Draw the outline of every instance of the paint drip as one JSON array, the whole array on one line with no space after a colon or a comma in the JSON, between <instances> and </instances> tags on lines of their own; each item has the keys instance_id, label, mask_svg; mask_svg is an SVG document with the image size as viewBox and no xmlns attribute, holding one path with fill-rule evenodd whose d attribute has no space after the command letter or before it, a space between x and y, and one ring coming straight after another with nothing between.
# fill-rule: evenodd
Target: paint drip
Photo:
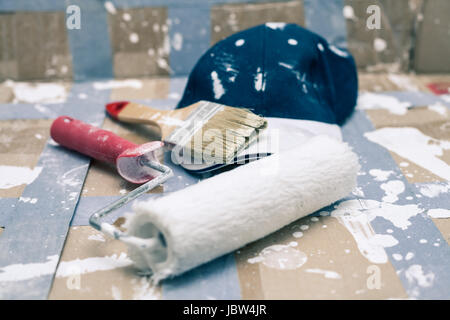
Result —
<instances>
[{"instance_id":1,"label":"paint drip","mask_svg":"<svg viewBox=\"0 0 450 320\"><path fill-rule=\"evenodd\" d=\"M265 248L261 251L259 255L255 257L247 260L250 263L261 263L265 266L271 268L281 270L293 270L299 268L306 263L307 259L306 254L301 251L294 248L297 244L295 241L295 245L291 243L287 245L273 245Z\"/></svg>"}]
</instances>

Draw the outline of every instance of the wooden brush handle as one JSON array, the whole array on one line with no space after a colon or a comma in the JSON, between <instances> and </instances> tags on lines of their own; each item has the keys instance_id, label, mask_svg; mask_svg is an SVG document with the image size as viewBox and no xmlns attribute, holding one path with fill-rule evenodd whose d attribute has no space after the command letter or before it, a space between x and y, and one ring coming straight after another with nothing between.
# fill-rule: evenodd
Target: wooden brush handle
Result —
<instances>
[{"instance_id":1,"label":"wooden brush handle","mask_svg":"<svg viewBox=\"0 0 450 320\"><path fill-rule=\"evenodd\" d=\"M113 102L106 105L106 111L111 117L122 122L140 124L157 125L161 130L162 139L168 137L173 130L182 125L182 123L189 115L193 111L198 107L198 104L194 104L184 108L173 110L159 110L141 104L125 101L121 101L117 102Z\"/></svg>"},{"instance_id":2,"label":"wooden brush handle","mask_svg":"<svg viewBox=\"0 0 450 320\"><path fill-rule=\"evenodd\" d=\"M162 120L160 119L167 114L168 110L160 110L154 109L150 107L139 104L126 101L120 101L107 104L106 109L109 115L115 119L119 120L123 122L130 123L145 124L158 125L158 120Z\"/></svg>"}]
</instances>

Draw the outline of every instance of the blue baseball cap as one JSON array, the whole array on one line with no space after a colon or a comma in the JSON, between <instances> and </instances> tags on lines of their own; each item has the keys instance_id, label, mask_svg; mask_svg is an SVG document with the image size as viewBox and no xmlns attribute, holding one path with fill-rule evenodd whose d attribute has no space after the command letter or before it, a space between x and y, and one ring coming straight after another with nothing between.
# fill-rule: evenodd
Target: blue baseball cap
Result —
<instances>
[{"instance_id":1,"label":"blue baseball cap","mask_svg":"<svg viewBox=\"0 0 450 320\"><path fill-rule=\"evenodd\" d=\"M312 120L341 125L352 113L356 104L358 85L356 66L353 58L347 50L333 46L320 36L295 24L277 23L267 23L237 33L215 44L201 57L191 72L182 98L177 107L181 108L192 104L200 100L207 100L231 106L248 108L261 116Z\"/></svg>"}]
</instances>

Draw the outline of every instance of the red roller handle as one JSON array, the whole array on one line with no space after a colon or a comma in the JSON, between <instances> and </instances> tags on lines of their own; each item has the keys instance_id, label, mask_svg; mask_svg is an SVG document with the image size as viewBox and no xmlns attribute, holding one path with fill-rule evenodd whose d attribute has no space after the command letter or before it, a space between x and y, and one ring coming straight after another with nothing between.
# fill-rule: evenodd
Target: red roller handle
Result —
<instances>
[{"instance_id":1,"label":"red roller handle","mask_svg":"<svg viewBox=\"0 0 450 320\"><path fill-rule=\"evenodd\" d=\"M122 138L109 131L98 128L67 116L59 116L52 124L50 131L52 139L63 146L89 156L98 160L116 164L117 157L123 152L128 149L137 147L137 145Z\"/></svg>"}]
</instances>

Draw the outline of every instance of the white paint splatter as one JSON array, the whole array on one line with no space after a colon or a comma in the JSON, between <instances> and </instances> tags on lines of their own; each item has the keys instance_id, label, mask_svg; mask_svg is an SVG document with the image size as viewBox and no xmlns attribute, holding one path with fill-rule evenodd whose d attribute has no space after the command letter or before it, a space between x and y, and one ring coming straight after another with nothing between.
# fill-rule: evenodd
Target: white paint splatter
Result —
<instances>
[{"instance_id":1,"label":"white paint splatter","mask_svg":"<svg viewBox=\"0 0 450 320\"><path fill-rule=\"evenodd\" d=\"M329 49L337 55L341 57L344 57L345 58L349 56L349 54L345 51L344 51L333 45L329 45Z\"/></svg>"},{"instance_id":2,"label":"white paint splatter","mask_svg":"<svg viewBox=\"0 0 450 320\"><path fill-rule=\"evenodd\" d=\"M298 41L295 39L290 38L289 40L288 38L288 44L293 45L294 46L298 44Z\"/></svg>"},{"instance_id":3,"label":"white paint splatter","mask_svg":"<svg viewBox=\"0 0 450 320\"><path fill-rule=\"evenodd\" d=\"M375 51L380 52L384 51L387 47L387 44L385 40L380 38L375 38L373 44Z\"/></svg>"},{"instance_id":4,"label":"white paint splatter","mask_svg":"<svg viewBox=\"0 0 450 320\"><path fill-rule=\"evenodd\" d=\"M138 43L139 41L139 37L137 33L131 33L129 36L129 41L132 43Z\"/></svg>"},{"instance_id":5,"label":"white paint splatter","mask_svg":"<svg viewBox=\"0 0 450 320\"><path fill-rule=\"evenodd\" d=\"M281 270L292 270L300 268L307 260L306 254L298 250L293 248L292 244L288 245L274 245L264 248L257 257L249 259L248 258L248 262L252 264L255 263L261 263L266 266L270 268Z\"/></svg>"},{"instance_id":6,"label":"white paint splatter","mask_svg":"<svg viewBox=\"0 0 450 320\"><path fill-rule=\"evenodd\" d=\"M0 189L7 189L15 187L24 184L29 184L33 182L40 174L42 170L42 167L36 167L33 169L27 167L11 166L0 166Z\"/></svg>"},{"instance_id":7,"label":"white paint splatter","mask_svg":"<svg viewBox=\"0 0 450 320\"><path fill-rule=\"evenodd\" d=\"M239 39L235 42L235 46L239 47L243 45L244 45L245 41L244 39Z\"/></svg>"},{"instance_id":8,"label":"white paint splatter","mask_svg":"<svg viewBox=\"0 0 450 320\"><path fill-rule=\"evenodd\" d=\"M358 98L357 107L359 109L365 110L372 109L387 109L390 113L398 115L403 115L407 113L409 107L411 107L411 102L401 102L396 98L391 96L380 94L367 92L365 93L361 93Z\"/></svg>"},{"instance_id":9,"label":"white paint splatter","mask_svg":"<svg viewBox=\"0 0 450 320\"><path fill-rule=\"evenodd\" d=\"M410 252L408 252L405 257L405 260L408 261L410 260L415 256L414 253Z\"/></svg>"},{"instance_id":10,"label":"white paint splatter","mask_svg":"<svg viewBox=\"0 0 450 320\"><path fill-rule=\"evenodd\" d=\"M133 291L133 295L132 299L135 300L156 300L160 298L158 294L157 293L157 288L148 277L142 277L138 280L136 279L132 279Z\"/></svg>"},{"instance_id":11,"label":"white paint splatter","mask_svg":"<svg viewBox=\"0 0 450 320\"><path fill-rule=\"evenodd\" d=\"M126 88L126 87L130 88L139 89L143 87L142 81L134 79L129 79L125 80L111 80L103 82L95 82L93 83L93 87L97 90L105 90L119 88Z\"/></svg>"},{"instance_id":12,"label":"white paint splatter","mask_svg":"<svg viewBox=\"0 0 450 320\"><path fill-rule=\"evenodd\" d=\"M280 29L278 30L283 30L286 25L286 23L278 22L268 22L264 25L269 28L275 30Z\"/></svg>"},{"instance_id":13,"label":"white paint splatter","mask_svg":"<svg viewBox=\"0 0 450 320\"><path fill-rule=\"evenodd\" d=\"M369 169L369 174L374 177L376 181L386 181L390 175L396 173L393 171L389 171L378 169L371 169L370 171Z\"/></svg>"},{"instance_id":14,"label":"white paint splatter","mask_svg":"<svg viewBox=\"0 0 450 320\"><path fill-rule=\"evenodd\" d=\"M398 165L401 167L408 167L409 165L409 163L407 162L402 162Z\"/></svg>"},{"instance_id":15,"label":"white paint splatter","mask_svg":"<svg viewBox=\"0 0 450 320\"><path fill-rule=\"evenodd\" d=\"M432 209L428 210L427 215L432 218L438 218L436 219L445 218L450 218L450 210L446 209L442 209L438 208L440 209Z\"/></svg>"},{"instance_id":16,"label":"white paint splatter","mask_svg":"<svg viewBox=\"0 0 450 320\"><path fill-rule=\"evenodd\" d=\"M404 192L405 190L405 186L403 182L399 180L392 180L385 183L381 184L380 188L385 191L385 195L382 199L382 201L390 203L395 203L398 199L398 195Z\"/></svg>"},{"instance_id":17,"label":"white paint splatter","mask_svg":"<svg viewBox=\"0 0 450 320\"><path fill-rule=\"evenodd\" d=\"M113 15L114 15L118 12L117 11L114 5L111 1L106 1L104 4L104 6L107 11L108 12Z\"/></svg>"},{"instance_id":18,"label":"white paint splatter","mask_svg":"<svg viewBox=\"0 0 450 320\"><path fill-rule=\"evenodd\" d=\"M128 13L124 13L122 16L123 20L126 21L131 21L131 15Z\"/></svg>"},{"instance_id":19,"label":"white paint splatter","mask_svg":"<svg viewBox=\"0 0 450 320\"><path fill-rule=\"evenodd\" d=\"M289 69L293 69L293 65L282 62L279 62L278 64L283 67Z\"/></svg>"},{"instance_id":20,"label":"white paint splatter","mask_svg":"<svg viewBox=\"0 0 450 320\"><path fill-rule=\"evenodd\" d=\"M405 272L405 276L408 281L411 285L417 285L424 288L432 286L434 282L435 277L434 273L430 271L429 273L425 274L423 269L421 265L414 264L409 267Z\"/></svg>"},{"instance_id":21,"label":"white paint splatter","mask_svg":"<svg viewBox=\"0 0 450 320\"><path fill-rule=\"evenodd\" d=\"M415 92L419 91L419 88L411 82L411 78L407 76L403 75L395 74L388 74L388 79L402 90L411 91L415 91Z\"/></svg>"},{"instance_id":22,"label":"white paint splatter","mask_svg":"<svg viewBox=\"0 0 450 320\"><path fill-rule=\"evenodd\" d=\"M10 265L0 268L0 282L7 282L27 280L42 276L53 274L57 265L59 256L57 255L47 256L47 262L42 262L23 264L14 264Z\"/></svg>"},{"instance_id":23,"label":"white paint splatter","mask_svg":"<svg viewBox=\"0 0 450 320\"><path fill-rule=\"evenodd\" d=\"M334 271L320 269L318 268L313 268L311 269L306 269L305 272L318 274L322 274L325 278L330 279L342 279L342 276L338 273Z\"/></svg>"},{"instance_id":24,"label":"white paint splatter","mask_svg":"<svg viewBox=\"0 0 450 320\"><path fill-rule=\"evenodd\" d=\"M101 233L96 233L98 234L90 235L88 238L88 240L98 241L103 242L105 242L105 239Z\"/></svg>"},{"instance_id":25,"label":"white paint splatter","mask_svg":"<svg viewBox=\"0 0 450 320\"><path fill-rule=\"evenodd\" d=\"M295 238L299 238L303 237L303 232L297 231L299 232L295 232L292 234Z\"/></svg>"},{"instance_id":26,"label":"white paint splatter","mask_svg":"<svg viewBox=\"0 0 450 320\"><path fill-rule=\"evenodd\" d=\"M100 257L93 257L82 259L77 259L69 261L61 261L59 265L56 273L56 277L68 277L74 275L78 275L100 271L105 271L128 266L132 264L132 262L123 251L120 255L114 254L110 256Z\"/></svg>"},{"instance_id":27,"label":"white paint splatter","mask_svg":"<svg viewBox=\"0 0 450 320\"><path fill-rule=\"evenodd\" d=\"M444 184L435 184L429 183L431 184L427 184L421 185L421 186L419 190L421 194L427 197L431 198L438 197L441 193L444 194L450 191L450 183Z\"/></svg>"},{"instance_id":28,"label":"white paint splatter","mask_svg":"<svg viewBox=\"0 0 450 320\"><path fill-rule=\"evenodd\" d=\"M324 50L324 46L320 43L318 43L317 46L318 49L323 52Z\"/></svg>"},{"instance_id":29,"label":"white paint splatter","mask_svg":"<svg viewBox=\"0 0 450 320\"><path fill-rule=\"evenodd\" d=\"M343 9L343 16L347 19L353 19L357 18L355 16L353 7L346 5Z\"/></svg>"},{"instance_id":30,"label":"white paint splatter","mask_svg":"<svg viewBox=\"0 0 450 320\"><path fill-rule=\"evenodd\" d=\"M347 230L351 233L357 244L360 253L372 263L387 263L388 257L384 248L389 247L393 247L399 243L391 234L376 234L369 223L377 217L381 217L389 221L398 228L405 230L411 225L410 218L424 211L416 205L395 205L372 200L348 200L342 202L331 212L331 216L337 218L339 222L345 226Z\"/></svg>"},{"instance_id":31,"label":"white paint splatter","mask_svg":"<svg viewBox=\"0 0 450 320\"><path fill-rule=\"evenodd\" d=\"M175 33L174 34L172 40L172 47L175 49L173 50L180 51L182 49L183 43L183 35L181 33L177 32Z\"/></svg>"},{"instance_id":32,"label":"white paint splatter","mask_svg":"<svg viewBox=\"0 0 450 320\"><path fill-rule=\"evenodd\" d=\"M450 150L450 141L441 140L435 139L424 134L416 128L406 127L400 128L384 128L363 134L367 139L380 145L404 158L418 165L436 175L446 180L450 180L450 166L444 161L438 158L443 155L443 150Z\"/></svg>"},{"instance_id":33,"label":"white paint splatter","mask_svg":"<svg viewBox=\"0 0 450 320\"><path fill-rule=\"evenodd\" d=\"M213 87L214 95L215 99L219 99L225 94L225 90L223 86L222 85L221 80L220 80L216 71L212 71L211 74L211 78L213 82Z\"/></svg>"},{"instance_id":34,"label":"white paint splatter","mask_svg":"<svg viewBox=\"0 0 450 320\"><path fill-rule=\"evenodd\" d=\"M34 204L38 202L38 198L24 197L20 197L18 201L26 203Z\"/></svg>"},{"instance_id":35,"label":"white paint splatter","mask_svg":"<svg viewBox=\"0 0 450 320\"><path fill-rule=\"evenodd\" d=\"M11 88L13 92L15 97L13 102L16 103L20 102L29 103L61 103L65 101L67 96L67 92L65 87L61 84L55 83L32 83L16 82L8 80L3 83L7 86Z\"/></svg>"},{"instance_id":36,"label":"white paint splatter","mask_svg":"<svg viewBox=\"0 0 450 320\"><path fill-rule=\"evenodd\" d=\"M393 256L392 257L397 261L399 261L403 260L403 256L401 254L395 253L391 255Z\"/></svg>"},{"instance_id":37,"label":"white paint splatter","mask_svg":"<svg viewBox=\"0 0 450 320\"><path fill-rule=\"evenodd\" d=\"M162 69L166 70L170 73L172 72L170 67L166 59L162 58L158 58L156 61L159 68L160 67Z\"/></svg>"},{"instance_id":38,"label":"white paint splatter","mask_svg":"<svg viewBox=\"0 0 450 320\"><path fill-rule=\"evenodd\" d=\"M111 289L111 293L114 300L122 300L122 295L121 290L117 287L113 285L112 285Z\"/></svg>"},{"instance_id":39,"label":"white paint splatter","mask_svg":"<svg viewBox=\"0 0 450 320\"><path fill-rule=\"evenodd\" d=\"M365 197L365 195L361 187L355 187L353 191L352 190L352 194L358 197Z\"/></svg>"},{"instance_id":40,"label":"white paint splatter","mask_svg":"<svg viewBox=\"0 0 450 320\"><path fill-rule=\"evenodd\" d=\"M444 117L446 117L448 112L448 108L443 104L438 102L436 103L429 106L428 105L428 109L437 113L443 116Z\"/></svg>"}]
</instances>

